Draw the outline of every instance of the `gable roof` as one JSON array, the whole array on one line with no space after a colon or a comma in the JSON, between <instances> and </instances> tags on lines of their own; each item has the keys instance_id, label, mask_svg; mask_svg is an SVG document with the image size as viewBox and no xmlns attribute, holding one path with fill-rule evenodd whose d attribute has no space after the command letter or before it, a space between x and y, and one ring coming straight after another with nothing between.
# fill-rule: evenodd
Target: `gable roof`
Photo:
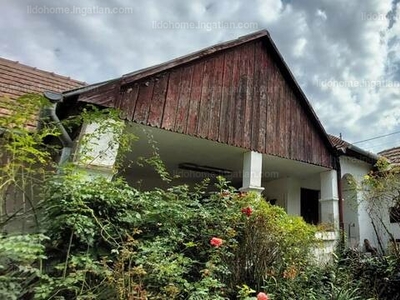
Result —
<instances>
[{"instance_id":1,"label":"gable roof","mask_svg":"<svg viewBox=\"0 0 400 300\"><path fill-rule=\"evenodd\" d=\"M400 165L400 147L395 147L379 152L378 154L388 159L390 162L391 163L395 165Z\"/></svg>"},{"instance_id":2,"label":"gable roof","mask_svg":"<svg viewBox=\"0 0 400 300\"><path fill-rule=\"evenodd\" d=\"M294 88L300 93L305 104L318 126L325 135L327 137L327 134L310 103L285 61L283 57L276 46L267 30L262 30L257 32L237 38L237 39L217 44L178 58L153 66L122 75L121 77L65 92L65 97L69 97L75 95L82 95L80 101L86 101L91 102L89 97L85 97L85 94L93 90L98 90L97 95L100 91L107 90L107 87L121 86L140 80L144 78L164 71L175 67L180 66L209 55L225 50L230 49L254 40L261 39L269 43L277 56L277 61L282 69L288 76ZM330 144L330 140L327 138L328 143Z\"/></svg>"},{"instance_id":3,"label":"gable roof","mask_svg":"<svg viewBox=\"0 0 400 300\"><path fill-rule=\"evenodd\" d=\"M211 46L184 56L179 57L163 63L125 74L117 78L90 85L83 88L79 88L64 92L64 97L70 97L76 95L80 95L96 89L107 90L105 88L114 84L122 85L145 78L146 77L159 73L168 69L183 65L191 62L197 59L225 50L229 49L260 38L269 36L268 30L262 30L257 32L237 38L237 39L221 43Z\"/></svg>"},{"instance_id":4,"label":"gable roof","mask_svg":"<svg viewBox=\"0 0 400 300\"><path fill-rule=\"evenodd\" d=\"M65 92L64 97L67 101L78 101L106 107L122 108L127 112L122 116L127 120L174 131L170 124L155 126L153 120L147 120L148 115L152 113L149 102L153 97L160 98L157 93L166 93L165 89L161 91L156 90L155 86L159 85L158 80L163 82L165 75L174 77L176 72L183 72L197 64L207 64L207 71L201 68L200 72L205 72L205 78L212 78L209 84L219 86L213 81L218 75L214 75L224 68L226 61L225 57L235 51L242 51L243 55L249 55L249 50L254 60L255 50L248 45L261 45L264 50L258 50L260 55L272 57L272 61L268 61L266 67L273 68L274 76L282 79L270 84L268 92L275 96L276 100L284 97L297 98L294 110L299 110L308 117L298 116L299 126L303 122L310 125L304 125L310 128L308 132L302 133L302 142L296 146L302 150L302 156L324 156L325 163L322 165L332 166L327 153L333 153L333 147L322 125L306 97L271 38L267 30L262 30L224 43L218 44L173 60L148 68L133 72L111 80ZM242 87L238 87L239 91L235 91L235 97L248 97L244 95ZM235 62L246 69L248 62L243 62L242 56ZM283 114L280 118L288 118L289 112L285 112L285 108L278 108L279 112ZM223 64L211 62L214 58L223 56ZM318 139L322 142L322 146L318 144L318 149L312 150L317 143L312 142ZM250 72L236 76L243 76L245 81L251 76ZM284 89L283 85L287 85L290 90L285 90L280 94L280 89ZM269 77L269 74L260 72L259 76ZM134 117L133 111L137 110L139 118ZM198 136L215 140L200 133ZM242 146L234 141L229 144L237 146ZM237 77L237 85L242 84ZM319 152L319 154L315 153L308 154L305 152ZM179 75L182 79L184 81L185 75ZM260 62L256 61L254 63L257 67ZM131 93L131 96L126 96L126 92ZM253 116L238 116L244 118ZM285 147L282 141L280 147ZM313 135L315 131L319 137ZM169 94L169 83L167 82ZM132 100L133 94L136 98ZM285 121L291 123L290 119ZM212 97L212 94L205 97ZM154 108L158 112L159 108ZM307 133L311 136L306 137ZM260 52L269 52L264 54ZM148 89L144 86L150 86ZM255 149L262 152L263 150ZM312 160L311 158L304 161ZM178 109L174 113L178 113ZM181 118L186 116L178 116ZM287 137L279 137L285 139Z\"/></svg>"}]
</instances>

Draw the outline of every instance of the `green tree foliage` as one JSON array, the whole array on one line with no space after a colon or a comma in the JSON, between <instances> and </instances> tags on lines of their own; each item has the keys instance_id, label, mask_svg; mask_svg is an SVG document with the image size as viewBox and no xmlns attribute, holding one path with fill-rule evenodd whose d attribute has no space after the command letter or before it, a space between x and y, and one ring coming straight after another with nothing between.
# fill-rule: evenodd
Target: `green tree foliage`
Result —
<instances>
[{"instance_id":1,"label":"green tree foliage","mask_svg":"<svg viewBox=\"0 0 400 300\"><path fill-rule=\"evenodd\" d=\"M375 231L381 253L388 254L388 250L390 250L397 258L400 262L400 250L397 243L394 242L396 238L390 227L390 219L389 221L390 208L392 208L393 217L400 220L400 167L391 165L386 159L382 158L376 163L374 170L364 177L359 187L359 188L363 194L363 200L366 204L367 212ZM384 242L386 240L392 241L389 249L388 249Z\"/></svg>"},{"instance_id":2,"label":"green tree foliage","mask_svg":"<svg viewBox=\"0 0 400 300\"><path fill-rule=\"evenodd\" d=\"M43 143L45 138L56 137L60 134L53 126L47 126L44 122L41 131L35 130L28 124L36 124L38 121L36 117L40 109L51 105L41 95L29 94L23 96L12 102L8 99L4 98L0 98L2 105L9 113L9 116L0 118L0 219L0 225L4 225L7 221L18 216L34 215L36 218L35 209L35 193L47 176L51 174L50 170L53 165L51 157L53 148L50 144ZM22 203L17 210L9 207L14 202ZM7 196L11 201L6 202Z\"/></svg>"}]
</instances>

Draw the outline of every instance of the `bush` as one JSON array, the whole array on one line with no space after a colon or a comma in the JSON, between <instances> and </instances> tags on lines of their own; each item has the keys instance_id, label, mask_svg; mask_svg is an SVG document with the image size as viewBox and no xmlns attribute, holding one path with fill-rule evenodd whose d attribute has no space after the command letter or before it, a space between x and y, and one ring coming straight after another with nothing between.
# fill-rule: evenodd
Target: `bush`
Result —
<instances>
[{"instance_id":1,"label":"bush","mask_svg":"<svg viewBox=\"0 0 400 300\"><path fill-rule=\"evenodd\" d=\"M49 239L39 243L47 257L44 265L29 283L29 289L36 300L58 297L69 299L234 299L239 295L243 299L261 290L264 285L268 290L270 278L297 278L309 265L310 250L315 244L314 236L315 228L305 223L301 218L289 216L280 208L269 204L256 194L237 193L222 177L218 182L214 193L206 194L208 183L202 183L191 192L187 186L178 186L165 190L157 189L147 192L141 192L130 187L121 179L110 182L100 178L92 181L86 181L76 175L65 175L49 181L44 192L44 200L41 204L43 217L42 230ZM46 258L40 253L40 259Z\"/></svg>"},{"instance_id":2,"label":"bush","mask_svg":"<svg viewBox=\"0 0 400 300\"><path fill-rule=\"evenodd\" d=\"M357 282L357 286L362 291L362 295L366 298L383 299L400 299L400 292L399 288L400 280L400 263L396 257L388 256L368 256L352 251L347 251L341 255L338 263L338 267L342 274L346 274L349 281Z\"/></svg>"},{"instance_id":3,"label":"bush","mask_svg":"<svg viewBox=\"0 0 400 300\"><path fill-rule=\"evenodd\" d=\"M19 299L30 296L32 292L31 287L34 285L41 273L41 261L47 257L44 254L45 247L43 246L43 242L49 238L41 234L27 234L25 235L20 235L8 236L0 235L0 299Z\"/></svg>"}]
</instances>

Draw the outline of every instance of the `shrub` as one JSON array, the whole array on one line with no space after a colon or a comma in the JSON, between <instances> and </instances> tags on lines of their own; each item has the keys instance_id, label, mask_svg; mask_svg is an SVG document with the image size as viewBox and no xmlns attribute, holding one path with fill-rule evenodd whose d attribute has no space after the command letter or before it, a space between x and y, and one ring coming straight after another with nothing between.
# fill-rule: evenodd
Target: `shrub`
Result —
<instances>
[{"instance_id":1,"label":"shrub","mask_svg":"<svg viewBox=\"0 0 400 300\"><path fill-rule=\"evenodd\" d=\"M24 235L14 235L8 236L0 235L0 299L19 299L31 296L32 290L32 286L34 286L41 274L42 260L46 258L44 251L45 250L42 242L48 239L47 237L41 234L26 234Z\"/></svg>"},{"instance_id":2,"label":"shrub","mask_svg":"<svg viewBox=\"0 0 400 300\"><path fill-rule=\"evenodd\" d=\"M130 187L121 179L109 182L101 178L88 182L75 175L65 175L61 178L55 178L48 183L42 205L43 215L43 229L50 239L46 246L47 259L46 274L35 287L39 299L46 299L55 295L69 299L83 297L94 299L116 298L125 299L132 297L139 299L223 299L236 297L239 286L247 285L258 292L267 278L280 277L295 278L308 266L308 256L314 243L314 227L304 223L301 218L288 216L281 208L270 205L256 194L237 193L223 178L219 178L215 193L206 196L207 182L198 186L191 192L187 186L178 186L165 190L157 189L147 192L141 192Z\"/></svg>"},{"instance_id":3,"label":"shrub","mask_svg":"<svg viewBox=\"0 0 400 300\"><path fill-rule=\"evenodd\" d=\"M343 275L345 273L349 281L357 282L357 287L362 291L362 295L366 298L387 299L400 299L400 293L398 288L400 281L400 265L398 259L392 256L367 256L349 251L346 251L340 258L338 262L338 267Z\"/></svg>"}]
</instances>

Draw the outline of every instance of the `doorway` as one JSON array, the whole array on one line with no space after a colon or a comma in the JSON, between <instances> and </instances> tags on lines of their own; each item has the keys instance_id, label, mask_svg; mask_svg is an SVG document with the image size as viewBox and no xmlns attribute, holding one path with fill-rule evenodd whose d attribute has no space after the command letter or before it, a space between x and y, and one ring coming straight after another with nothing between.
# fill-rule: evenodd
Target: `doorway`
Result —
<instances>
[{"instance_id":1,"label":"doorway","mask_svg":"<svg viewBox=\"0 0 400 300\"><path fill-rule=\"evenodd\" d=\"M309 189L301 188L301 196L300 200L301 204L301 215L306 222L310 224L314 224L315 225L319 223L319 191L317 190L313 190Z\"/></svg>"}]
</instances>

